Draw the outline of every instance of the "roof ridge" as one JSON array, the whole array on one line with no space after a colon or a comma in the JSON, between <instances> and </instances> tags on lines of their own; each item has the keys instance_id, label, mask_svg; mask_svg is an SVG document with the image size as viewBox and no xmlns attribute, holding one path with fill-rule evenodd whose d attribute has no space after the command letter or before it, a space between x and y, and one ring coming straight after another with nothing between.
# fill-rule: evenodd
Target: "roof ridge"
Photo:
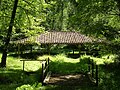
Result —
<instances>
[{"instance_id":1,"label":"roof ridge","mask_svg":"<svg viewBox=\"0 0 120 90\"><path fill-rule=\"evenodd\" d=\"M47 32L74 32L81 33L78 31L59 31L49 30L51 31L48 30Z\"/></svg>"}]
</instances>

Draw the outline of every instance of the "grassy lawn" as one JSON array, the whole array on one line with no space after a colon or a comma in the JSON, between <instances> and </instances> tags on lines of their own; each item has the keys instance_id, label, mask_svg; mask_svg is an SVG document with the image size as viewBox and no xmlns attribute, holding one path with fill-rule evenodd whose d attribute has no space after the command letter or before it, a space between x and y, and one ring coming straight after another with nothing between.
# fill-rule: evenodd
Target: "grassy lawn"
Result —
<instances>
[{"instance_id":1,"label":"grassy lawn","mask_svg":"<svg viewBox=\"0 0 120 90\"><path fill-rule=\"evenodd\" d=\"M25 73L23 73L22 68L22 63L20 60L21 58L14 57L10 56L8 56L7 61L7 67L5 68L0 68L0 90L69 90L67 89L74 90L120 90L120 79L119 74L120 76L120 72L117 68L119 67L114 64L113 65L113 60L114 56L110 55L110 56L109 60L106 55L102 58L97 58L89 56L83 55L85 56L81 56L81 58L76 58L76 59L68 57L64 54L57 54L59 55L50 56L46 55L40 56L36 59L41 60L49 57L51 61L50 66L51 64L50 69L53 72L51 73L68 74L72 74L77 73L86 72L88 68L86 61L87 58L89 57L94 60L98 65L99 63L99 85L98 87L94 86L83 87L77 86L72 87L70 86L55 86L51 85L47 86L42 86L40 80L41 82L41 76L40 78L41 72L41 64L37 62L27 62L25 65ZM32 72L32 74L27 73L29 72ZM103 65L106 64L107 62L107 65ZM0 56L1 58L1 53Z\"/></svg>"}]
</instances>

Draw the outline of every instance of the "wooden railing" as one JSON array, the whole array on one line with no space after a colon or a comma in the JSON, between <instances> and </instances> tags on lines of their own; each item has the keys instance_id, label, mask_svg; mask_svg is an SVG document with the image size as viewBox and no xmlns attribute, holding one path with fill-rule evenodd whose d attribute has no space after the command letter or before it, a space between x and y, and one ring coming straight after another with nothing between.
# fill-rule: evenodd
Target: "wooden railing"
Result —
<instances>
[{"instance_id":1,"label":"wooden railing","mask_svg":"<svg viewBox=\"0 0 120 90\"><path fill-rule=\"evenodd\" d=\"M49 72L49 67L50 59L48 58L49 59L42 60L38 60L24 59L21 60L19 61L23 61L23 72L25 67L25 62L28 61L37 61L41 63L42 63L42 77L41 75L42 79L42 85L46 84L44 83L50 80L49 79L51 74L50 70Z\"/></svg>"},{"instance_id":2,"label":"wooden railing","mask_svg":"<svg viewBox=\"0 0 120 90\"><path fill-rule=\"evenodd\" d=\"M23 61L23 72L25 67L25 62L28 61L36 61L41 62L39 63L46 61L44 60L37 60L27 59L23 59L19 61Z\"/></svg>"},{"instance_id":3,"label":"wooden railing","mask_svg":"<svg viewBox=\"0 0 120 90\"><path fill-rule=\"evenodd\" d=\"M49 58L47 59L43 62L42 63L42 85L45 85L46 82L49 81L49 80L51 73L49 70L49 65L50 59Z\"/></svg>"},{"instance_id":4,"label":"wooden railing","mask_svg":"<svg viewBox=\"0 0 120 90\"><path fill-rule=\"evenodd\" d=\"M98 80L98 66L94 61L89 58L88 63L88 72L89 70L88 74L92 82L94 82L96 85L97 87L99 83Z\"/></svg>"}]
</instances>

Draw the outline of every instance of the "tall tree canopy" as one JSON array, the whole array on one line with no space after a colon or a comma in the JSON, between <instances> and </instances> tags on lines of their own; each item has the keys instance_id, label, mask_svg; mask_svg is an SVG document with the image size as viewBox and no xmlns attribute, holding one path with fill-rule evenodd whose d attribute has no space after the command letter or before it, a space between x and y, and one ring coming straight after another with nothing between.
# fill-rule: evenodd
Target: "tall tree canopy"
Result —
<instances>
[{"instance_id":1,"label":"tall tree canopy","mask_svg":"<svg viewBox=\"0 0 120 90\"><path fill-rule=\"evenodd\" d=\"M36 1L32 0L26 1L28 0L12 0L10 1L2 0L0 4L1 4L0 22L0 27L1 31L0 36L2 41L1 42L3 41L3 46L2 51L3 49L3 54L1 64L2 67L5 67L6 65L6 60L8 48L10 40L10 39L14 39L14 41L17 37L17 39L26 37L37 34L43 31L44 29L43 27L39 27L40 19L42 20L45 18L40 17L40 13L41 9L40 4L41 6L41 1L37 0Z\"/></svg>"},{"instance_id":2,"label":"tall tree canopy","mask_svg":"<svg viewBox=\"0 0 120 90\"><path fill-rule=\"evenodd\" d=\"M44 7L45 7L44 12L46 12L46 20L41 23L47 30L74 30L86 33L90 35L95 35L93 36L101 38L107 38L105 39L111 40L117 38L118 38L119 32L119 23L120 25L119 18L120 20L119 15L120 11L119 10L120 5L119 4L119 0L83 0L46 0L46 3Z\"/></svg>"},{"instance_id":3,"label":"tall tree canopy","mask_svg":"<svg viewBox=\"0 0 120 90\"><path fill-rule=\"evenodd\" d=\"M117 43L117 45L119 45L120 39L120 1L118 0L19 0L19 2L17 6L16 16L14 22L11 38L12 39L14 40L23 38L38 34L46 30L66 31L78 31L84 33L88 35L92 35L94 37L101 38ZM4 45L5 40L6 42L7 31L9 27L9 22L11 19L12 14L11 14L13 6L14 6L14 0L0 0L0 11L1 9L0 16L0 45Z\"/></svg>"}]
</instances>

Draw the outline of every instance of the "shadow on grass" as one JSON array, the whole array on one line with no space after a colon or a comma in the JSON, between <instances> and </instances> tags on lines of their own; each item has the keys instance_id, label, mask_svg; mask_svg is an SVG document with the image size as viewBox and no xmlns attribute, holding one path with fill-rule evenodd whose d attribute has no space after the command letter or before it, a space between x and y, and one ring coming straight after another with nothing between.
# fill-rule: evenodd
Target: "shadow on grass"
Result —
<instances>
[{"instance_id":1,"label":"shadow on grass","mask_svg":"<svg viewBox=\"0 0 120 90\"><path fill-rule=\"evenodd\" d=\"M41 76L40 78L41 75L40 70L42 69L37 70L39 71L31 72L23 72L22 70L18 70L8 69L10 70L1 69L0 74L0 90L16 90L16 88L21 86L24 85L29 85L27 84L32 85L36 82L36 83L41 82ZM6 86L7 84L7 88Z\"/></svg>"},{"instance_id":2,"label":"shadow on grass","mask_svg":"<svg viewBox=\"0 0 120 90\"><path fill-rule=\"evenodd\" d=\"M100 87L105 90L120 90L120 69L119 71L120 65L115 63L109 63L111 64L100 65L99 68L99 77Z\"/></svg>"},{"instance_id":3,"label":"shadow on grass","mask_svg":"<svg viewBox=\"0 0 120 90\"><path fill-rule=\"evenodd\" d=\"M29 52L31 53L18 54L11 54L8 56L17 57L28 59L37 59L38 56L42 56L44 54L37 52Z\"/></svg>"},{"instance_id":4,"label":"shadow on grass","mask_svg":"<svg viewBox=\"0 0 120 90\"><path fill-rule=\"evenodd\" d=\"M80 54L67 54L67 57L70 58L76 59L80 57Z\"/></svg>"},{"instance_id":5,"label":"shadow on grass","mask_svg":"<svg viewBox=\"0 0 120 90\"><path fill-rule=\"evenodd\" d=\"M48 55L48 53L46 52L42 53L44 52L40 53L42 52L28 52L30 53L18 54L9 54L9 56L16 57L18 57L26 59L36 59L40 56L44 55ZM57 53L53 53L55 52L49 54L53 55L57 55Z\"/></svg>"}]
</instances>

